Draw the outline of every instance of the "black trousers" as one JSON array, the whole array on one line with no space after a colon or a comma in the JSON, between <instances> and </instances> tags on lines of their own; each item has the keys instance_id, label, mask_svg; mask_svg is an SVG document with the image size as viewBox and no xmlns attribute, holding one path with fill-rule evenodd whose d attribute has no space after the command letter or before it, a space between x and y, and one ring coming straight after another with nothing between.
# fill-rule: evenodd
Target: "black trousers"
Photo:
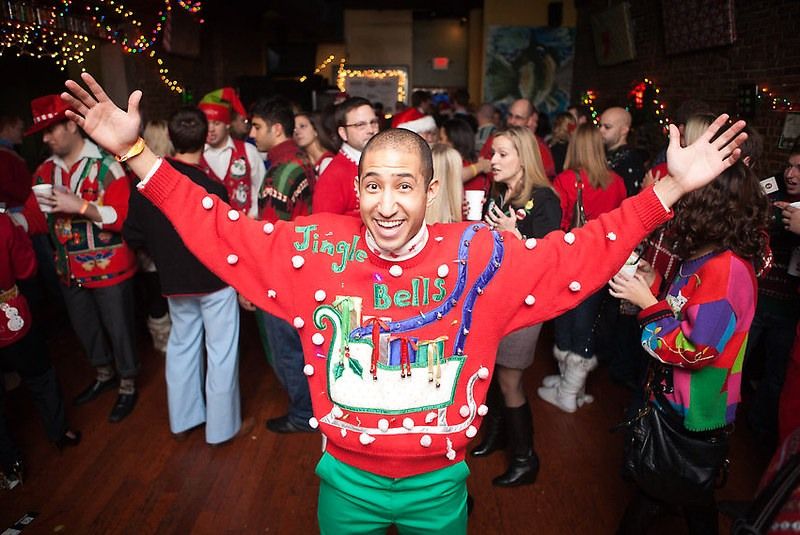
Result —
<instances>
[{"instance_id":1,"label":"black trousers","mask_svg":"<svg viewBox=\"0 0 800 535\"><path fill-rule=\"evenodd\" d=\"M72 326L85 350L93 367L115 364L117 371L122 378L133 378L138 374L139 360L135 349L133 280L129 279L108 287L90 289L81 287L61 287Z\"/></svg>"},{"instance_id":2,"label":"black trousers","mask_svg":"<svg viewBox=\"0 0 800 535\"><path fill-rule=\"evenodd\" d=\"M41 416L48 439L52 442L59 440L67 430L63 399L54 369L51 365L43 337L34 326L24 338L9 346L0 349L0 367L6 371L14 371L18 373L29 390L32 398ZM2 404L5 393L4 389L0 384L0 466L7 467L21 457L21 453L13 441L8 429Z\"/></svg>"}]
</instances>

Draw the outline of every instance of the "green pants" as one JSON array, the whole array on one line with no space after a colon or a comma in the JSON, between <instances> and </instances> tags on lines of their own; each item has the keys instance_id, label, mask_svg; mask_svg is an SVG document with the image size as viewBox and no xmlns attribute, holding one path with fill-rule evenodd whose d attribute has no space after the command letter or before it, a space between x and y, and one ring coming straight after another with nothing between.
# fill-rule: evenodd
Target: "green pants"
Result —
<instances>
[{"instance_id":1,"label":"green pants","mask_svg":"<svg viewBox=\"0 0 800 535\"><path fill-rule=\"evenodd\" d=\"M469 471L465 462L432 472L405 478L394 479L381 476L352 467L324 453L315 471L321 479L319 495L318 516L320 530L323 535L384 534L389 526L394 524L400 534L438 533L452 535L467 534L466 481Z\"/></svg>"}]
</instances>

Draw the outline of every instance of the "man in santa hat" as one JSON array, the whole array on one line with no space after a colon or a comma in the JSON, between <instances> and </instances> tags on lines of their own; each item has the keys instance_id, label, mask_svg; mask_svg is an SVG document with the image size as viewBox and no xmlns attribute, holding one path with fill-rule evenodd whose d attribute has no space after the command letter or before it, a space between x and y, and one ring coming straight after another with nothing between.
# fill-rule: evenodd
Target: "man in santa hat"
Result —
<instances>
[{"instance_id":1,"label":"man in santa hat","mask_svg":"<svg viewBox=\"0 0 800 535\"><path fill-rule=\"evenodd\" d=\"M423 114L417 107L412 107L394 116L391 127L409 130L418 134L431 146L437 142L439 137L438 128L434 119L431 115Z\"/></svg>"},{"instance_id":2,"label":"man in santa hat","mask_svg":"<svg viewBox=\"0 0 800 535\"><path fill-rule=\"evenodd\" d=\"M210 176L225 185L229 195L230 205L253 218L257 215L257 195L266 174L266 168L255 146L230 136L232 113L245 118L247 114L233 88L225 87L214 91L205 95L198 106L205 113L209 124L206 144L200 166Z\"/></svg>"}]
</instances>

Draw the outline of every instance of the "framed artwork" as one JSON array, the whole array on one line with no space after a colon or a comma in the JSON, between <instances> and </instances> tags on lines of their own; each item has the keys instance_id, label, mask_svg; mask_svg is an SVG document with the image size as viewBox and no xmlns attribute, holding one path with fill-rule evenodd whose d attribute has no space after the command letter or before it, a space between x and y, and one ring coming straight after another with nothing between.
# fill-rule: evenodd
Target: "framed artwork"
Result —
<instances>
[{"instance_id":1,"label":"framed artwork","mask_svg":"<svg viewBox=\"0 0 800 535\"><path fill-rule=\"evenodd\" d=\"M598 64L602 66L612 65L635 59L636 54L631 24L630 9L628 2L624 2L592 15L592 30L596 56Z\"/></svg>"},{"instance_id":2,"label":"framed artwork","mask_svg":"<svg viewBox=\"0 0 800 535\"><path fill-rule=\"evenodd\" d=\"M794 143L800 135L800 113L793 113L791 112L786 114L782 131L779 139L778 148L785 150L791 149Z\"/></svg>"},{"instance_id":3,"label":"framed artwork","mask_svg":"<svg viewBox=\"0 0 800 535\"><path fill-rule=\"evenodd\" d=\"M337 85L340 91L344 91L350 96L356 96L365 98L372 102L381 102L386 113L393 114L397 101L406 102L408 91L408 67L404 66L389 67L383 66L358 66L342 65L337 74Z\"/></svg>"},{"instance_id":4,"label":"framed artwork","mask_svg":"<svg viewBox=\"0 0 800 535\"><path fill-rule=\"evenodd\" d=\"M575 28L570 28L490 26L486 34L484 70L484 89L483 100L492 103L504 112L513 101L520 98L528 98L536 105L540 112L552 115L566 110L571 89L575 38Z\"/></svg>"},{"instance_id":5,"label":"framed artwork","mask_svg":"<svg viewBox=\"0 0 800 535\"><path fill-rule=\"evenodd\" d=\"M734 0L661 0L665 41L665 50L667 54L677 54L688 51L708 48L732 44L736 39L734 8Z\"/></svg>"}]
</instances>

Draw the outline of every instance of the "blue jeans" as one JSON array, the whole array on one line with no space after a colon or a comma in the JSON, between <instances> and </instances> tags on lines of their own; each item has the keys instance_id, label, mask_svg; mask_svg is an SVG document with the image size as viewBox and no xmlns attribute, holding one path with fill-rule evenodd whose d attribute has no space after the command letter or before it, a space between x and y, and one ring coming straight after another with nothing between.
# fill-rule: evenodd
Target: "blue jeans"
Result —
<instances>
[{"instance_id":1,"label":"blue jeans","mask_svg":"<svg viewBox=\"0 0 800 535\"><path fill-rule=\"evenodd\" d=\"M271 364L279 381L286 390L289 398L288 418L292 424L302 427L308 427L308 422L312 415L312 409L307 378L303 372L304 362L303 350L299 336L295 328L290 323L261 310L256 310L256 316L266 335L272 357Z\"/></svg>"},{"instance_id":2,"label":"blue jeans","mask_svg":"<svg viewBox=\"0 0 800 535\"><path fill-rule=\"evenodd\" d=\"M223 442L235 436L241 427L241 406L238 373L239 308L235 290L229 286L208 294L169 297L168 302L172 324L167 348L165 369L170 427L173 433L182 432L205 422L206 441L210 444ZM204 340L207 357L207 373L204 373L206 361L204 357Z\"/></svg>"},{"instance_id":3,"label":"blue jeans","mask_svg":"<svg viewBox=\"0 0 800 535\"><path fill-rule=\"evenodd\" d=\"M559 349L575 353L587 359L591 358L595 352L595 326L605 292L608 290L604 287L597 292L590 296L576 307L555 318L554 324L555 328L555 342Z\"/></svg>"}]
</instances>

